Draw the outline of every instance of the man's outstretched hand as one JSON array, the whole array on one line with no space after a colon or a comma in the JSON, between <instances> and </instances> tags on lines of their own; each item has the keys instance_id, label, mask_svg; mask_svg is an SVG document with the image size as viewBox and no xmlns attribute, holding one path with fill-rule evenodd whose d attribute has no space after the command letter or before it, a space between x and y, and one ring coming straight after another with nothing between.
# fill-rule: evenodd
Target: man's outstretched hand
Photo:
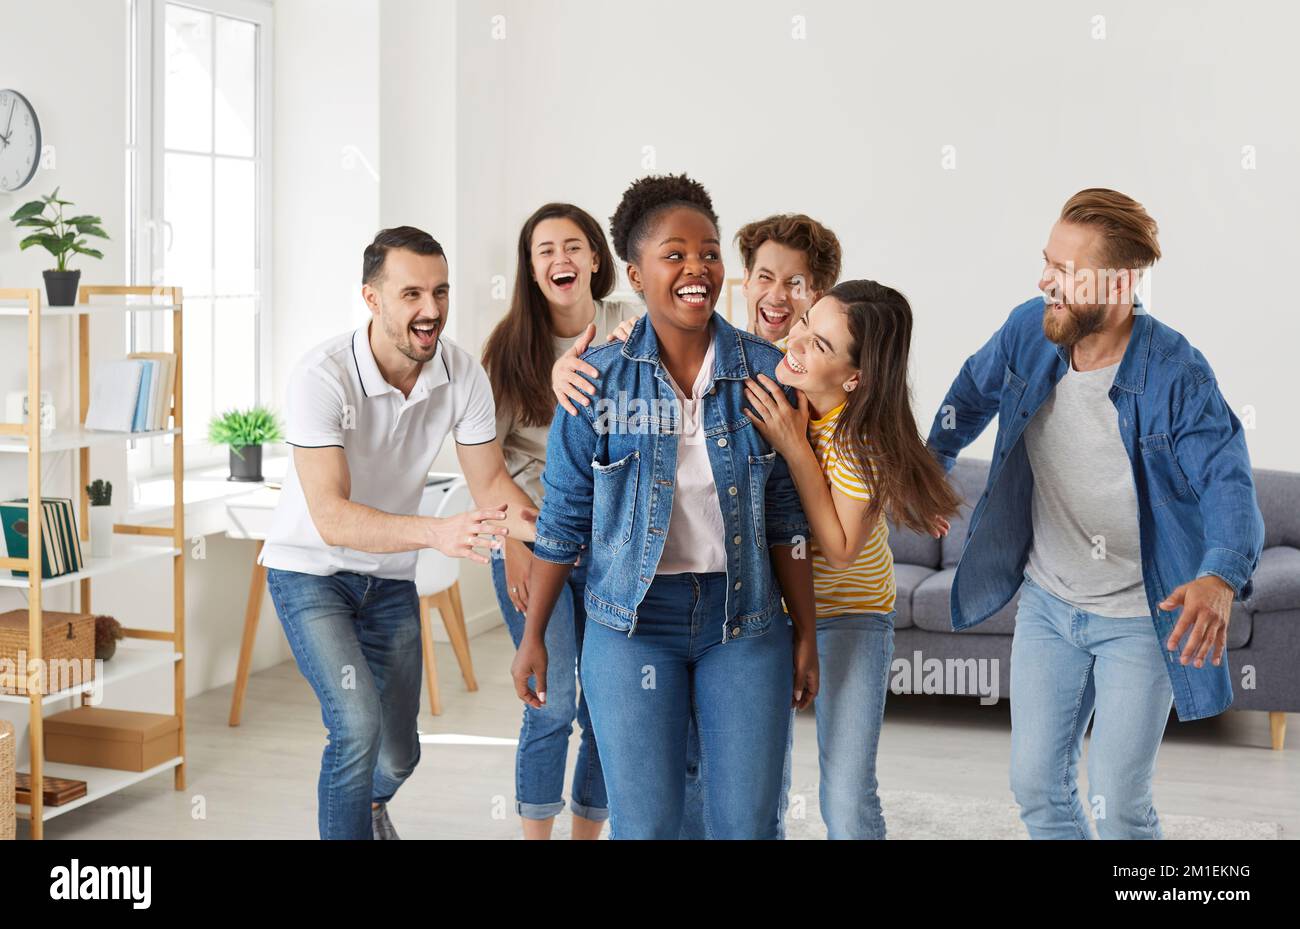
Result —
<instances>
[{"instance_id":1,"label":"man's outstretched hand","mask_svg":"<svg viewBox=\"0 0 1300 929\"><path fill-rule=\"evenodd\" d=\"M1178 587L1159 605L1160 609L1170 611L1181 608L1181 613L1166 644L1166 649L1173 652L1186 634L1186 640L1180 656L1181 664L1186 665L1191 661L1197 669L1203 667L1206 656L1212 655L1212 662L1216 667L1221 663L1226 644L1227 632L1234 595L1234 589L1218 576L1207 575Z\"/></svg>"}]
</instances>

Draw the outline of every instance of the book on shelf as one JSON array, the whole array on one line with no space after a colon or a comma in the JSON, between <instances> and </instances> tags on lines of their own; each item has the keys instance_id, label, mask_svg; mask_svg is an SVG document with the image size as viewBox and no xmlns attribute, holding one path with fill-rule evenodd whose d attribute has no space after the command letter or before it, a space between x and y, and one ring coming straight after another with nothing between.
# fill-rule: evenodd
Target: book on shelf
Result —
<instances>
[{"instance_id":1,"label":"book on shelf","mask_svg":"<svg viewBox=\"0 0 1300 929\"><path fill-rule=\"evenodd\" d=\"M72 499L67 498L41 498L42 579L48 579L83 569L83 557L77 530L75 510ZM14 499L0 502L0 517L8 557L24 559L29 557L28 498ZM27 571L15 569L11 573L16 577L27 577Z\"/></svg>"},{"instance_id":2,"label":"book on shelf","mask_svg":"<svg viewBox=\"0 0 1300 929\"><path fill-rule=\"evenodd\" d=\"M133 353L125 359L97 364L92 372L90 398L85 421L85 428L98 431L129 432L153 431L165 429L175 384L176 358L175 353Z\"/></svg>"}]
</instances>

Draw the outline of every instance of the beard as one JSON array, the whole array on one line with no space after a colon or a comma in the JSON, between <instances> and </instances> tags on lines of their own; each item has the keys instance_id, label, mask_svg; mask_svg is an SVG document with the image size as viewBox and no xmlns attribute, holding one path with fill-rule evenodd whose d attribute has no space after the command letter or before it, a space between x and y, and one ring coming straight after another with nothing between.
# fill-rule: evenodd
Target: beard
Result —
<instances>
[{"instance_id":1,"label":"beard","mask_svg":"<svg viewBox=\"0 0 1300 929\"><path fill-rule=\"evenodd\" d=\"M438 346L441 333L441 325L435 331L435 336L431 345L427 350L415 343L412 339L408 328L396 325L381 305L380 321L385 333L391 340L395 348L403 355L412 361L421 364L429 361L435 356Z\"/></svg>"},{"instance_id":2,"label":"beard","mask_svg":"<svg viewBox=\"0 0 1300 929\"><path fill-rule=\"evenodd\" d=\"M1043 330L1046 337L1054 343L1062 347L1071 348L1083 339L1101 330L1104 326L1107 309L1106 305L1065 305L1065 319L1058 319L1055 315L1052 305L1048 304L1044 310Z\"/></svg>"}]
</instances>

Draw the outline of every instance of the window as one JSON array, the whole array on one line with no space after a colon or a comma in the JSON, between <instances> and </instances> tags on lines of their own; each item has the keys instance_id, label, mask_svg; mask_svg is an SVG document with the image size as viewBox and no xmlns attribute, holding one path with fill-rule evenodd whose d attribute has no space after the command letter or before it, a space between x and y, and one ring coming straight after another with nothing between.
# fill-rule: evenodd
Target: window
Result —
<instances>
[{"instance_id":1,"label":"window","mask_svg":"<svg viewBox=\"0 0 1300 929\"><path fill-rule=\"evenodd\" d=\"M184 410L187 465L221 461L225 453L206 444L206 424L215 413L260 402L269 390L269 138L271 9L261 0L134 0L132 12L132 124L128 132L128 195L132 197L134 282L181 286L184 292ZM166 314L136 314L127 337L132 350L173 350L171 328ZM167 439L137 442L129 463L136 472L168 466Z\"/></svg>"}]
</instances>

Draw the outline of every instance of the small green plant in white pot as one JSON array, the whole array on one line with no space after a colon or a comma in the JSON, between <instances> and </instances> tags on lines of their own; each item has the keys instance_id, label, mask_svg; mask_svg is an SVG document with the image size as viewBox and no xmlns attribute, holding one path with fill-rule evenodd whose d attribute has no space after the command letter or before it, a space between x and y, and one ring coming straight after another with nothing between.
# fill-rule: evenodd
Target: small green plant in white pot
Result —
<instances>
[{"instance_id":1,"label":"small green plant in white pot","mask_svg":"<svg viewBox=\"0 0 1300 929\"><path fill-rule=\"evenodd\" d=\"M113 541L112 488L111 482L100 479L96 479L85 488L90 503L89 512L91 556L95 558L111 558Z\"/></svg>"},{"instance_id":2,"label":"small green plant in white pot","mask_svg":"<svg viewBox=\"0 0 1300 929\"><path fill-rule=\"evenodd\" d=\"M247 410L233 409L214 417L209 424L208 438L209 444L229 446L229 458L230 474L227 480L245 482L259 482L263 481L262 468L262 446L266 443L282 441L283 434L276 415L267 407L257 406Z\"/></svg>"}]
</instances>

